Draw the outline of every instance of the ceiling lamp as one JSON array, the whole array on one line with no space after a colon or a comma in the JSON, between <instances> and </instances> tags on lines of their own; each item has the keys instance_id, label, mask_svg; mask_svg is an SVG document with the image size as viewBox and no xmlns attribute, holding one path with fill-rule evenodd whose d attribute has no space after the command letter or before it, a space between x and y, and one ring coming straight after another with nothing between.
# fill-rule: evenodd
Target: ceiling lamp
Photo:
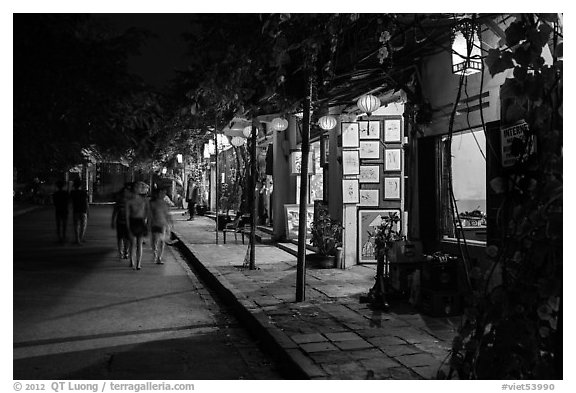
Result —
<instances>
[{"instance_id":1,"label":"ceiling lamp","mask_svg":"<svg viewBox=\"0 0 576 393\"><path fill-rule=\"evenodd\" d=\"M248 126L243 129L243 133L244 137L249 138L251 137L252 133L252 126Z\"/></svg>"},{"instance_id":2,"label":"ceiling lamp","mask_svg":"<svg viewBox=\"0 0 576 393\"><path fill-rule=\"evenodd\" d=\"M380 100L376 96L369 94L364 95L358 99L357 104L358 108L369 116L380 107Z\"/></svg>"},{"instance_id":3,"label":"ceiling lamp","mask_svg":"<svg viewBox=\"0 0 576 393\"><path fill-rule=\"evenodd\" d=\"M288 122L286 119L280 118L274 118L271 122L271 126L272 130L278 131L282 131L288 128Z\"/></svg>"},{"instance_id":4,"label":"ceiling lamp","mask_svg":"<svg viewBox=\"0 0 576 393\"><path fill-rule=\"evenodd\" d=\"M462 74L466 76L480 72L482 68L481 48L479 38L477 34L474 25L467 23L458 28L454 33L454 40L452 44L452 72L455 74Z\"/></svg>"},{"instance_id":5,"label":"ceiling lamp","mask_svg":"<svg viewBox=\"0 0 576 393\"><path fill-rule=\"evenodd\" d=\"M330 115L326 115L328 116L323 116L319 119L318 124L320 128L327 131L332 129L336 126L337 122L336 118Z\"/></svg>"},{"instance_id":6,"label":"ceiling lamp","mask_svg":"<svg viewBox=\"0 0 576 393\"><path fill-rule=\"evenodd\" d=\"M246 139L239 136L235 136L231 138L231 144L236 147L238 147L244 144Z\"/></svg>"}]
</instances>

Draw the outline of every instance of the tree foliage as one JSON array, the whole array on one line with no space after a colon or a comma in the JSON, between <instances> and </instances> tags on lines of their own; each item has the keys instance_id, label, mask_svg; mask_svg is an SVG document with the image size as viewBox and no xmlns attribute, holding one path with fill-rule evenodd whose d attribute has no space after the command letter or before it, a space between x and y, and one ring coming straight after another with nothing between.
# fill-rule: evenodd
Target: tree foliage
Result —
<instances>
[{"instance_id":1,"label":"tree foliage","mask_svg":"<svg viewBox=\"0 0 576 393\"><path fill-rule=\"evenodd\" d=\"M451 362L453 372L463 379L541 379L562 378L562 129L562 60L558 56L561 50L561 27L557 15L522 14L507 28L504 46L489 51L486 61L492 76L513 67L513 77L507 79L501 88L503 112L502 125L512 125L523 120L529 125L524 138L518 138L512 150L519 159L513 168L489 182L493 190L501 196L503 201L498 213L498 225L502 238L498 245L490 245L486 252L494 261L493 268L484 285L478 286L471 306L466 311L466 320L453 343ZM502 272L502 284L490 290L487 283L498 266ZM551 64L544 61L543 50L547 45L554 56Z\"/></svg>"}]
</instances>

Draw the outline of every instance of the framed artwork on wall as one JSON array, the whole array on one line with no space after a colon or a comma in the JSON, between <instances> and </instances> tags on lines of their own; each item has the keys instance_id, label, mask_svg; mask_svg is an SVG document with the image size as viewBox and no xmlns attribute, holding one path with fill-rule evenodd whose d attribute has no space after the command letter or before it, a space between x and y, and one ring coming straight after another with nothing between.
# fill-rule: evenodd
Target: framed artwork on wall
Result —
<instances>
[{"instance_id":1,"label":"framed artwork on wall","mask_svg":"<svg viewBox=\"0 0 576 393\"><path fill-rule=\"evenodd\" d=\"M299 214L300 204L284 204L285 211L286 235L287 239L297 239L299 230ZM307 238L310 239L311 237L311 225L313 221L314 217L314 205L307 205Z\"/></svg>"},{"instance_id":2,"label":"framed artwork on wall","mask_svg":"<svg viewBox=\"0 0 576 393\"><path fill-rule=\"evenodd\" d=\"M383 182L384 192L384 200L399 199L401 195L400 189L401 185L401 177L385 177Z\"/></svg>"},{"instance_id":3,"label":"framed artwork on wall","mask_svg":"<svg viewBox=\"0 0 576 393\"><path fill-rule=\"evenodd\" d=\"M359 204L359 183L358 179L345 179L342 181L343 189L343 204Z\"/></svg>"},{"instance_id":4,"label":"framed artwork on wall","mask_svg":"<svg viewBox=\"0 0 576 393\"><path fill-rule=\"evenodd\" d=\"M360 165L359 154L358 150L342 150L342 159L343 175L358 175L360 172Z\"/></svg>"},{"instance_id":5,"label":"framed artwork on wall","mask_svg":"<svg viewBox=\"0 0 576 393\"><path fill-rule=\"evenodd\" d=\"M380 165L361 165L359 169L359 177L360 183L380 183Z\"/></svg>"},{"instance_id":6,"label":"framed artwork on wall","mask_svg":"<svg viewBox=\"0 0 576 393\"><path fill-rule=\"evenodd\" d=\"M361 206L365 206L378 207L379 205L379 190L377 189L360 189L359 192L360 201L359 204Z\"/></svg>"},{"instance_id":7,"label":"framed artwork on wall","mask_svg":"<svg viewBox=\"0 0 576 393\"><path fill-rule=\"evenodd\" d=\"M380 141L361 141L359 150L361 159L380 159Z\"/></svg>"},{"instance_id":8,"label":"framed artwork on wall","mask_svg":"<svg viewBox=\"0 0 576 393\"><path fill-rule=\"evenodd\" d=\"M401 142L402 138L401 137L401 119L389 119L384 121L384 142Z\"/></svg>"},{"instance_id":9,"label":"framed artwork on wall","mask_svg":"<svg viewBox=\"0 0 576 393\"><path fill-rule=\"evenodd\" d=\"M382 222L384 217L389 216L391 213L396 214L401 217L399 209L358 209L358 251L359 263L376 263L374 234L375 230ZM397 232L401 230L401 221L399 221L396 228Z\"/></svg>"},{"instance_id":10,"label":"framed artwork on wall","mask_svg":"<svg viewBox=\"0 0 576 393\"><path fill-rule=\"evenodd\" d=\"M342 146L344 148L355 148L359 147L359 124L355 122L341 122Z\"/></svg>"},{"instance_id":11,"label":"framed artwork on wall","mask_svg":"<svg viewBox=\"0 0 576 393\"><path fill-rule=\"evenodd\" d=\"M301 171L302 161L302 152L298 150L290 152L290 171L291 175L299 175ZM314 153L312 150L309 152L308 163L308 174L315 174L314 157Z\"/></svg>"},{"instance_id":12,"label":"framed artwork on wall","mask_svg":"<svg viewBox=\"0 0 576 393\"><path fill-rule=\"evenodd\" d=\"M384 171L401 171L401 149L384 149Z\"/></svg>"},{"instance_id":13,"label":"framed artwork on wall","mask_svg":"<svg viewBox=\"0 0 576 393\"><path fill-rule=\"evenodd\" d=\"M320 142L320 163L321 167L324 167L328 165L329 159L329 136L327 135L322 135Z\"/></svg>"},{"instance_id":14,"label":"framed artwork on wall","mask_svg":"<svg viewBox=\"0 0 576 393\"><path fill-rule=\"evenodd\" d=\"M361 140L373 140L371 139L380 140L380 121L359 121L359 134Z\"/></svg>"}]
</instances>

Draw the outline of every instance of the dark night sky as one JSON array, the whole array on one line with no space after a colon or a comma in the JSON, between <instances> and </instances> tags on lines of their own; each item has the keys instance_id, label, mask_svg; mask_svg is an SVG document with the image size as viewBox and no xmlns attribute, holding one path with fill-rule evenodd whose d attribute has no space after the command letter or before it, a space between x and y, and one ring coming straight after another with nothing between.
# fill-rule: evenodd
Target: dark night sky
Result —
<instances>
[{"instance_id":1,"label":"dark night sky","mask_svg":"<svg viewBox=\"0 0 576 393\"><path fill-rule=\"evenodd\" d=\"M134 56L128 61L132 71L140 75L147 82L158 88L162 87L168 81L175 76L174 68L183 69L188 63L186 56L187 49L181 36L184 31L191 31L190 14L106 14L102 15L109 19L117 30L122 31L131 27L144 28L154 33L157 37L149 39L141 51L141 56Z\"/></svg>"}]
</instances>

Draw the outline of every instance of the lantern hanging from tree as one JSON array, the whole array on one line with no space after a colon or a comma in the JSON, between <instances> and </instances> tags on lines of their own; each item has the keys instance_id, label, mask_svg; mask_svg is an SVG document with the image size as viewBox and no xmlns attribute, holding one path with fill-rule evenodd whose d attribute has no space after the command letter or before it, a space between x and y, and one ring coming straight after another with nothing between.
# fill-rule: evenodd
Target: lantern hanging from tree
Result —
<instances>
[{"instance_id":1,"label":"lantern hanging from tree","mask_svg":"<svg viewBox=\"0 0 576 393\"><path fill-rule=\"evenodd\" d=\"M325 116L323 116L319 119L318 124L320 128L327 131L332 129L336 126L337 122L337 121L333 116L329 115Z\"/></svg>"},{"instance_id":2,"label":"lantern hanging from tree","mask_svg":"<svg viewBox=\"0 0 576 393\"><path fill-rule=\"evenodd\" d=\"M368 95L364 95L357 100L357 105L360 110L365 113L369 116L380 107L381 104L379 98L370 94L366 94Z\"/></svg>"},{"instance_id":3,"label":"lantern hanging from tree","mask_svg":"<svg viewBox=\"0 0 576 393\"><path fill-rule=\"evenodd\" d=\"M252 134L252 126L248 126L243 129L243 134L245 138L250 138Z\"/></svg>"},{"instance_id":4,"label":"lantern hanging from tree","mask_svg":"<svg viewBox=\"0 0 576 393\"><path fill-rule=\"evenodd\" d=\"M482 62L480 42L474 26L469 23L465 23L454 32L454 40L452 44L452 70L454 74L463 74L466 76L480 72L482 68Z\"/></svg>"},{"instance_id":5,"label":"lantern hanging from tree","mask_svg":"<svg viewBox=\"0 0 576 393\"><path fill-rule=\"evenodd\" d=\"M231 140L231 144L236 147L238 147L244 144L246 139L239 136L233 136Z\"/></svg>"},{"instance_id":6,"label":"lantern hanging from tree","mask_svg":"<svg viewBox=\"0 0 576 393\"><path fill-rule=\"evenodd\" d=\"M271 126L272 130L278 131L282 131L288 128L288 122L286 119L280 118L274 118L271 122Z\"/></svg>"}]
</instances>

